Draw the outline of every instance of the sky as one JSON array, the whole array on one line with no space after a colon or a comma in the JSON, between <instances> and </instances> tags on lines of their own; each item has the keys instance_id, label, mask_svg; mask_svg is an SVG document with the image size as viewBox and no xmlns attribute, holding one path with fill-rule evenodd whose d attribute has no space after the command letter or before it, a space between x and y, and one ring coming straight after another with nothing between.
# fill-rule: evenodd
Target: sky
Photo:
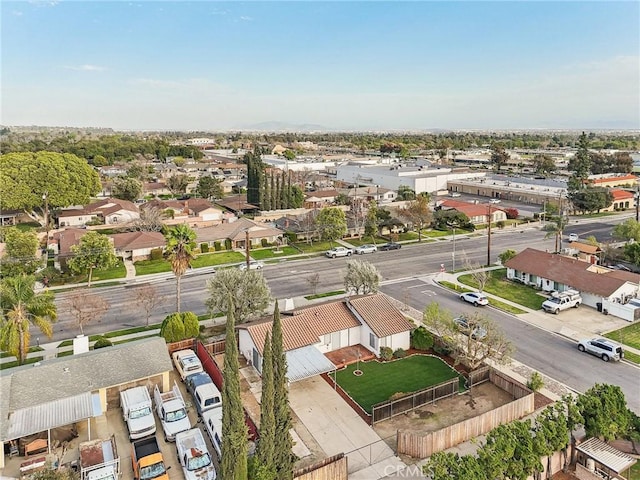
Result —
<instances>
[{"instance_id":1,"label":"sky","mask_svg":"<svg viewBox=\"0 0 640 480\"><path fill-rule=\"evenodd\" d=\"M523 129L640 129L640 2L458 1L334 1L222 2L200 1L44 1L14 2L1 1L1 124L6 125L106 127L118 130L167 130L202 131L248 129L276 121L281 126L315 125L334 130Z\"/></svg>"}]
</instances>

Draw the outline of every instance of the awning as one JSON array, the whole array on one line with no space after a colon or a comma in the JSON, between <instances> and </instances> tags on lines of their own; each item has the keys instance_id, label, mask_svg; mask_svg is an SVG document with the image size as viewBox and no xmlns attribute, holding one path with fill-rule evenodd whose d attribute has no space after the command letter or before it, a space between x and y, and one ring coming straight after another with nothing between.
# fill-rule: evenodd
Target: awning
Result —
<instances>
[{"instance_id":1,"label":"awning","mask_svg":"<svg viewBox=\"0 0 640 480\"><path fill-rule=\"evenodd\" d=\"M102 414L99 401L95 403L91 391L78 395L15 411L10 414L8 421L7 437L4 441L15 439L67 425Z\"/></svg>"},{"instance_id":2,"label":"awning","mask_svg":"<svg viewBox=\"0 0 640 480\"><path fill-rule=\"evenodd\" d=\"M576 446L577 450L583 453L597 462L602 465L617 473L625 471L636 463L636 459L618 450L597 438L593 437Z\"/></svg>"},{"instance_id":3,"label":"awning","mask_svg":"<svg viewBox=\"0 0 640 480\"><path fill-rule=\"evenodd\" d=\"M287 364L287 373L288 381L291 383L335 370L336 366L314 346L308 346L292 350L286 352Z\"/></svg>"}]
</instances>

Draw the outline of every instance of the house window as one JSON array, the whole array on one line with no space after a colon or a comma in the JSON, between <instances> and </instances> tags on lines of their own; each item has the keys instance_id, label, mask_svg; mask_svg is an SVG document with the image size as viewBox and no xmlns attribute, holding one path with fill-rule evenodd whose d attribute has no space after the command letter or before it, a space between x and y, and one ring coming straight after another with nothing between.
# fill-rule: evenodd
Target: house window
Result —
<instances>
[{"instance_id":1,"label":"house window","mask_svg":"<svg viewBox=\"0 0 640 480\"><path fill-rule=\"evenodd\" d=\"M373 333L370 333L369 336L369 341L370 347L374 348L375 350L377 347L377 339Z\"/></svg>"},{"instance_id":2,"label":"house window","mask_svg":"<svg viewBox=\"0 0 640 480\"><path fill-rule=\"evenodd\" d=\"M324 344L326 345L330 345L331 343L331 336L330 334L326 334L325 336L324 334Z\"/></svg>"}]
</instances>

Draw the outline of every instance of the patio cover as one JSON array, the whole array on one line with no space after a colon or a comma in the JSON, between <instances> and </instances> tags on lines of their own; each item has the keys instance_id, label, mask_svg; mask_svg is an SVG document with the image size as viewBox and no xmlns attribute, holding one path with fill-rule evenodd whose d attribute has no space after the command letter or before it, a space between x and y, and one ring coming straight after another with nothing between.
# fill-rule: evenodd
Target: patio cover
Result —
<instances>
[{"instance_id":1,"label":"patio cover","mask_svg":"<svg viewBox=\"0 0 640 480\"><path fill-rule=\"evenodd\" d=\"M287 373L288 381L291 383L335 370L335 365L314 346L308 346L292 350L286 352L287 364Z\"/></svg>"},{"instance_id":2,"label":"patio cover","mask_svg":"<svg viewBox=\"0 0 640 480\"><path fill-rule=\"evenodd\" d=\"M91 392L85 393L14 411L9 416L6 440L11 440L81 421L102 414L99 399L96 394L95 399Z\"/></svg>"},{"instance_id":3,"label":"patio cover","mask_svg":"<svg viewBox=\"0 0 640 480\"><path fill-rule=\"evenodd\" d=\"M577 450L583 453L602 465L617 473L623 472L635 464L637 460L630 456L618 450L597 438L593 437L578 445Z\"/></svg>"}]
</instances>

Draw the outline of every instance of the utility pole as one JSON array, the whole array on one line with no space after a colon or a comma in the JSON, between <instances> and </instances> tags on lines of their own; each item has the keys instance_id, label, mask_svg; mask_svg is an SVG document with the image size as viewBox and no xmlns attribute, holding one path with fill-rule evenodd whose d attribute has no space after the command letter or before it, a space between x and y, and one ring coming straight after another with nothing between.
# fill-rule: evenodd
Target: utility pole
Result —
<instances>
[{"instance_id":1,"label":"utility pole","mask_svg":"<svg viewBox=\"0 0 640 480\"><path fill-rule=\"evenodd\" d=\"M636 222L640 222L640 185L636 184L636 192L634 196L635 202L635 218Z\"/></svg>"},{"instance_id":2,"label":"utility pole","mask_svg":"<svg viewBox=\"0 0 640 480\"><path fill-rule=\"evenodd\" d=\"M49 251L48 250L48 244L49 222L48 201L48 192L44 192L42 196L42 198L44 202L44 218L46 235L45 246L45 250Z\"/></svg>"},{"instance_id":3,"label":"utility pole","mask_svg":"<svg viewBox=\"0 0 640 480\"><path fill-rule=\"evenodd\" d=\"M487 246L487 266L488 268L491 264L491 232L492 214L491 203L489 203L488 206L488 225Z\"/></svg>"},{"instance_id":4,"label":"utility pole","mask_svg":"<svg viewBox=\"0 0 640 480\"><path fill-rule=\"evenodd\" d=\"M250 269L250 234L249 229L248 227L245 231L245 236L246 234L245 241L245 247L246 263L247 271L251 270Z\"/></svg>"}]
</instances>

